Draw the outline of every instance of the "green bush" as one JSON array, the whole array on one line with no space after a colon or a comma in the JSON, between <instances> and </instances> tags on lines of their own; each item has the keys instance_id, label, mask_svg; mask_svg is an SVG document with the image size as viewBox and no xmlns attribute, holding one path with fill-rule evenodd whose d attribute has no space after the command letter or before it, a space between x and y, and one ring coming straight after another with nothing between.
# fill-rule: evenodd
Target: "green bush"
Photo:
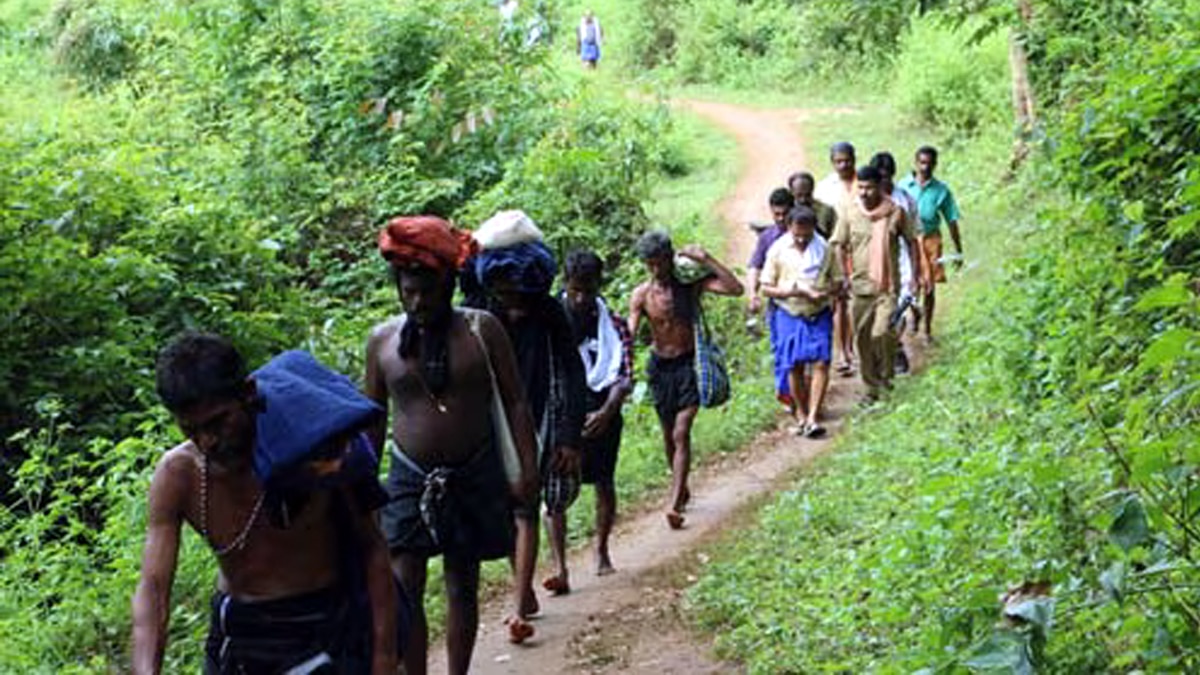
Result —
<instances>
[{"instance_id":1,"label":"green bush","mask_svg":"<svg viewBox=\"0 0 1200 675\"><path fill-rule=\"evenodd\" d=\"M1197 124L1188 102L1196 97L1195 27L1200 5L1140 4L1111 27L1138 24L1139 33L1095 32L1094 12L1052 42L1101 40L1100 49L1087 49L1069 69L1104 76L1051 79L1049 95L1072 103L1050 112L1043 131L1047 140L1017 184L989 189L998 208L989 222L967 229L968 252L1004 260L999 272L958 300L940 363L901 391L885 412L857 417L840 450L762 513L759 537L743 537L709 570L690 596L704 624L720 634L718 646L757 672L1193 672L1199 668L1200 576L1193 561L1200 540L1194 526L1200 441L1200 288L1197 281L1200 194L1194 152Z\"/></svg>"},{"instance_id":2,"label":"green bush","mask_svg":"<svg viewBox=\"0 0 1200 675\"><path fill-rule=\"evenodd\" d=\"M55 13L23 3L5 3L0 14L0 294L0 630L0 670L23 672L101 672L127 669L129 603L140 562L146 485L159 452L180 438L152 391L155 352L182 327L226 333L254 364L282 348L303 347L352 376L362 372L362 345L370 327L398 309L373 240L382 219L399 212L484 213L507 204L531 209L556 246L589 245L607 254L640 229L651 176L682 170L681 153L666 147L667 115L659 108L568 90L545 65L547 53L499 30L492 8L475 2L372 3L365 0L256 2L213 0L159 3L151 13L139 1L95 0L61 5ZM180 558L167 671L196 671L214 570L205 545L189 535ZM119 32L123 42L105 42L100 29Z\"/></svg>"},{"instance_id":3,"label":"green bush","mask_svg":"<svg viewBox=\"0 0 1200 675\"><path fill-rule=\"evenodd\" d=\"M926 16L912 22L902 36L894 64L891 94L898 108L915 122L938 130L947 135L976 133L981 128L1002 124L1010 113L1007 46L1002 34L992 33L978 42L971 41L972 25L953 26L933 16Z\"/></svg>"}]
</instances>

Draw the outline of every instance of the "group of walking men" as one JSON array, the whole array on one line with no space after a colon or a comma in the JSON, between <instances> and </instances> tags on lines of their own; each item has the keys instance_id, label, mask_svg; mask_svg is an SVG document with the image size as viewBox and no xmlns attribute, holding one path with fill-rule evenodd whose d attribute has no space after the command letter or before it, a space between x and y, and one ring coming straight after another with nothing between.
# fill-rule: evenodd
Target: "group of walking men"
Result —
<instances>
[{"instance_id":1,"label":"group of walking men","mask_svg":"<svg viewBox=\"0 0 1200 675\"><path fill-rule=\"evenodd\" d=\"M423 608L428 558L442 556L448 607L445 632L449 672L467 673L477 634L480 562L508 557L513 571L513 611L506 621L509 640L519 644L534 634L529 619L540 611L533 585L539 539L539 514L545 520L554 571L541 585L553 596L571 591L566 560L566 513L586 482L596 487L596 574L613 572L608 543L616 512L614 473L623 425L621 408L633 385L633 337L645 317L652 347L647 374L673 479L665 517L670 529L682 528L689 498L690 431L700 404L693 353L702 294L741 295L744 286L731 271L697 245L675 249L664 232L647 232L636 245L650 277L632 293L628 321L619 316L601 295L605 264L594 251L578 250L566 255L560 295L552 295L559 265L535 224L520 211L505 211L468 233L432 216L394 217L377 236L404 313L375 327L368 338L363 392L304 352L285 352L251 374L228 339L204 333L186 333L162 351L157 366L157 391L187 439L162 457L152 479L142 573L133 603L133 668L138 673L159 673L164 658L172 584L184 521L197 531L216 556L219 572L206 651L206 673L394 672L399 661L410 675L425 672L429 637ZM692 284L678 280L676 260L702 266L708 273ZM386 484L377 481L381 455L391 454ZM462 307L453 306L456 288L464 293Z\"/></svg>"},{"instance_id":2,"label":"group of walking men","mask_svg":"<svg viewBox=\"0 0 1200 675\"><path fill-rule=\"evenodd\" d=\"M950 189L934 176L938 157L937 149L924 145L915 152L913 173L896 184L897 162L889 152L877 152L865 166L857 167L852 144L840 141L830 148L831 173L817 184L809 172L797 172L788 178L788 186L774 189L768 200L774 222L759 232L757 245L748 265L751 314L761 312L765 297L767 322L774 359L777 395L795 417L794 433L813 438L826 434L820 416L835 354L838 372L850 377L857 366L871 403L891 388L894 372L907 372L907 359L898 339L911 314L919 334L923 317L924 338L931 339L936 284L946 281L941 226L945 222L956 250L953 262L960 265L962 250L958 209Z\"/></svg>"}]
</instances>

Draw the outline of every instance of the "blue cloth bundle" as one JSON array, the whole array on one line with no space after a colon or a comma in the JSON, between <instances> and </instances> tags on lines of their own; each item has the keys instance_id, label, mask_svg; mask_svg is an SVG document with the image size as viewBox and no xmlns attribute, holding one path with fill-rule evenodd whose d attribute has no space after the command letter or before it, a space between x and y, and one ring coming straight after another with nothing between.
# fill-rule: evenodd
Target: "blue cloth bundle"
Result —
<instances>
[{"instance_id":1,"label":"blue cloth bundle","mask_svg":"<svg viewBox=\"0 0 1200 675\"><path fill-rule=\"evenodd\" d=\"M266 484L300 462L313 458L315 452L332 442L360 430L385 412L378 405L360 393L350 379L325 367L306 351L293 350L282 353L254 372L253 377L264 408L256 420L256 446L254 452L254 470L259 480Z\"/></svg>"},{"instance_id":2,"label":"blue cloth bundle","mask_svg":"<svg viewBox=\"0 0 1200 675\"><path fill-rule=\"evenodd\" d=\"M486 288L490 279L500 276L516 281L518 292L532 294L545 294L549 292L557 272L557 265L550 249L541 241L531 241L501 248L486 249L476 254L472 262L477 281Z\"/></svg>"}]
</instances>

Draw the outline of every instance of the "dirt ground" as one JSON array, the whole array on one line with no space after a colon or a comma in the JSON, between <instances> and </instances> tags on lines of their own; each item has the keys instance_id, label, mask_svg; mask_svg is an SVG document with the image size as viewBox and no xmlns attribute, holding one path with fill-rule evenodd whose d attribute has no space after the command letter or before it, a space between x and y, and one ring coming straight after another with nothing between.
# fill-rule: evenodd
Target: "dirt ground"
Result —
<instances>
[{"instance_id":1,"label":"dirt ground","mask_svg":"<svg viewBox=\"0 0 1200 675\"><path fill-rule=\"evenodd\" d=\"M509 609L507 594L481 607L481 626L471 672L487 674L524 673L653 673L657 675L739 672L739 666L717 661L701 638L690 633L681 617L680 600L683 589L693 581L704 559L703 547L750 517L755 507L786 483L788 476L831 445L831 440L808 440L777 430L765 433L740 451L695 471L685 529L669 531L659 508L622 516L612 537L612 556L618 573L604 577L594 576L591 548L572 554L572 594L554 599L539 592L543 612L533 621L538 634L522 646L510 645L502 620ZM744 265L755 243L747 223L767 217L766 197L771 189L782 184L790 173L806 165L800 124L811 111L751 108L719 103L689 101L678 104L718 125L737 138L741 154L741 176L733 194L723 200L720 211L728 229L726 260L739 267ZM860 394L857 379L834 378L827 406L827 425L832 437ZM431 672L445 672L444 645L431 645Z\"/></svg>"}]
</instances>

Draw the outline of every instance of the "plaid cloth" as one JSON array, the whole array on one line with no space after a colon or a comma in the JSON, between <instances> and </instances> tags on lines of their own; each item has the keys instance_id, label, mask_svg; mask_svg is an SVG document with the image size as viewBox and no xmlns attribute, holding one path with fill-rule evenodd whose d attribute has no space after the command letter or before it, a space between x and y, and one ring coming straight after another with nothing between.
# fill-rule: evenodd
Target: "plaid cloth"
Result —
<instances>
[{"instance_id":1,"label":"plaid cloth","mask_svg":"<svg viewBox=\"0 0 1200 675\"><path fill-rule=\"evenodd\" d=\"M632 335L629 331L626 320L610 309L610 316L614 327L621 341L622 347L622 360L619 372L620 379L633 382L634 364L634 343Z\"/></svg>"},{"instance_id":2,"label":"plaid cloth","mask_svg":"<svg viewBox=\"0 0 1200 675\"><path fill-rule=\"evenodd\" d=\"M730 399L730 382L725 363L724 350L714 342L701 308L694 326L695 338L695 369L701 407L707 408L718 407Z\"/></svg>"},{"instance_id":3,"label":"plaid cloth","mask_svg":"<svg viewBox=\"0 0 1200 675\"><path fill-rule=\"evenodd\" d=\"M566 404L572 392L568 391L567 380L564 365L554 347L553 341L548 338L551 364L550 373L549 394L541 422L539 433L542 448L540 472L542 485L543 497L547 512L554 514L564 513L579 496L582 479L580 470L564 473L550 470L550 461L554 448L559 444L558 434L566 414Z\"/></svg>"}]
</instances>

